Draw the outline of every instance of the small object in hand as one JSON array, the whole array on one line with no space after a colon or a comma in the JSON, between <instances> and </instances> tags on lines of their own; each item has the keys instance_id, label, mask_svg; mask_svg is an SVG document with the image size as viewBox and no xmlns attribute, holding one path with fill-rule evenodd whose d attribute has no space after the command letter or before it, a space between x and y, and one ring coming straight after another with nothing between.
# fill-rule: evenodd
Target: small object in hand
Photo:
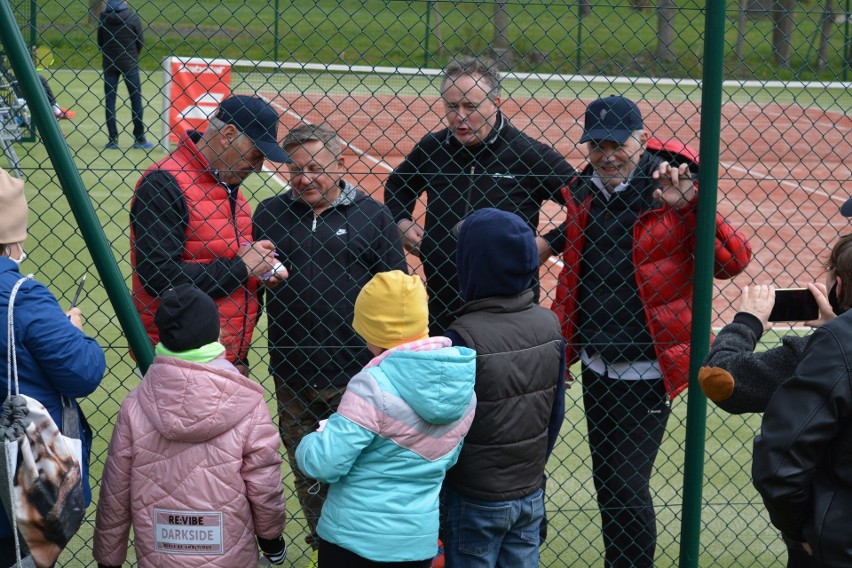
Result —
<instances>
[{"instance_id":1,"label":"small object in hand","mask_svg":"<svg viewBox=\"0 0 852 568\"><path fill-rule=\"evenodd\" d=\"M71 303L71 308L77 307L76 306L84 286L86 278L86 274L84 274L79 282L77 289Z\"/></svg>"},{"instance_id":2,"label":"small object in hand","mask_svg":"<svg viewBox=\"0 0 852 568\"><path fill-rule=\"evenodd\" d=\"M285 280L289 275L289 274L285 266L279 261L277 261L271 270L263 274L262 278L264 281L268 280L274 276L278 276Z\"/></svg>"}]
</instances>

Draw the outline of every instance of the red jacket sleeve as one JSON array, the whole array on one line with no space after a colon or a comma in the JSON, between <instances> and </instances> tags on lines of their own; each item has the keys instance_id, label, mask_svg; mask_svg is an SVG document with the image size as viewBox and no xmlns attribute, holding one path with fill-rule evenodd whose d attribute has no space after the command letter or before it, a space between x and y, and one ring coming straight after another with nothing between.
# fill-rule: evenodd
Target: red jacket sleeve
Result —
<instances>
[{"instance_id":1,"label":"red jacket sleeve","mask_svg":"<svg viewBox=\"0 0 852 568\"><path fill-rule=\"evenodd\" d=\"M745 236L730 225L721 215L717 214L716 219L715 247L714 252L714 277L718 279L730 279L744 270L750 261L752 253L750 246Z\"/></svg>"}]
</instances>

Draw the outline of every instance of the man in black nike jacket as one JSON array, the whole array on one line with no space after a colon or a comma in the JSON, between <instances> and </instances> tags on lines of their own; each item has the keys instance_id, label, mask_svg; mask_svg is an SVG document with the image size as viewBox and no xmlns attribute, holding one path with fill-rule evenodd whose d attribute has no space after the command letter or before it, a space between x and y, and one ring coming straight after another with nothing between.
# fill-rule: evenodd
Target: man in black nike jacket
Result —
<instances>
[{"instance_id":1,"label":"man in black nike jacket","mask_svg":"<svg viewBox=\"0 0 852 568\"><path fill-rule=\"evenodd\" d=\"M389 177L385 186L384 200L399 227L405 248L420 257L423 262L429 295L430 335L440 335L454 319L453 312L462 305L454 258L456 247L455 227L472 212L488 206L517 214L537 233L543 201L550 200L565 204L560 189L575 176L575 169L553 148L531 138L511 125L500 111L501 95L499 78L488 62L472 59L453 61L445 70L440 89L448 128L429 134L422 139ZM413 218L415 203L426 193L425 226ZM561 233L556 229L536 241L540 251L551 249L549 242L559 238ZM537 302L539 293L537 278L534 287Z\"/></svg>"}]
</instances>

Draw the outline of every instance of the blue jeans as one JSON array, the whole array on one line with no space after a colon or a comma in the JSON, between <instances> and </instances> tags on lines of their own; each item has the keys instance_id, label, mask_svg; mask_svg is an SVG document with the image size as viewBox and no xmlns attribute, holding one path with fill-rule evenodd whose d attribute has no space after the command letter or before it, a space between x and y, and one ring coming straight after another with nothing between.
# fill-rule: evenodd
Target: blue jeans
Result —
<instances>
[{"instance_id":1,"label":"blue jeans","mask_svg":"<svg viewBox=\"0 0 852 568\"><path fill-rule=\"evenodd\" d=\"M447 568L539 568L539 532L544 512L544 497L541 489L526 497L510 501L484 501L463 496L445 484L444 491L444 549Z\"/></svg>"},{"instance_id":2,"label":"blue jeans","mask_svg":"<svg viewBox=\"0 0 852 568\"><path fill-rule=\"evenodd\" d=\"M138 66L130 70L122 72L115 68L104 70L106 123L110 142L117 142L118 132L116 122L116 99L119 79L123 75L130 99L132 116L134 142L146 142L145 129L143 118L143 104L141 90L141 83Z\"/></svg>"}]
</instances>

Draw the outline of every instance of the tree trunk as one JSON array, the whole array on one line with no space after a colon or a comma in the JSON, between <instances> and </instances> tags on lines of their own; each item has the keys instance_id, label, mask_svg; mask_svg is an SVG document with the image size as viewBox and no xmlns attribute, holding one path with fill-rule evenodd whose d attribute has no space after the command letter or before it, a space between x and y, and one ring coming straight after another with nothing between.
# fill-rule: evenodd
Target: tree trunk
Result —
<instances>
[{"instance_id":1,"label":"tree trunk","mask_svg":"<svg viewBox=\"0 0 852 568\"><path fill-rule=\"evenodd\" d=\"M507 35L508 23L508 17L506 11L506 6L507 0L496 0L494 8L494 22L493 49L496 62L501 69L509 69L512 65L512 58L509 52L509 43Z\"/></svg>"},{"instance_id":2,"label":"tree trunk","mask_svg":"<svg viewBox=\"0 0 852 568\"><path fill-rule=\"evenodd\" d=\"M676 35L675 30L674 21L677 14L675 0L658 0L657 7L657 43L655 56L658 63L668 63L674 61L675 57L672 47Z\"/></svg>"},{"instance_id":3,"label":"tree trunk","mask_svg":"<svg viewBox=\"0 0 852 568\"><path fill-rule=\"evenodd\" d=\"M815 67L818 72L824 70L827 64L830 35L834 25L833 12L833 0L825 0L824 9L821 20L821 25L820 42Z\"/></svg>"},{"instance_id":4,"label":"tree trunk","mask_svg":"<svg viewBox=\"0 0 852 568\"><path fill-rule=\"evenodd\" d=\"M443 58L445 49L442 32L442 19L438 2L434 0L434 17L435 15L434 33L438 41L437 54L439 58Z\"/></svg>"},{"instance_id":5,"label":"tree trunk","mask_svg":"<svg viewBox=\"0 0 852 568\"><path fill-rule=\"evenodd\" d=\"M746 33L747 15L750 0L740 0L737 28L737 42L735 52L738 65L742 65L743 58L744 42Z\"/></svg>"},{"instance_id":6,"label":"tree trunk","mask_svg":"<svg viewBox=\"0 0 852 568\"><path fill-rule=\"evenodd\" d=\"M98 22L100 14L105 8L106 0L88 0L88 22L91 24Z\"/></svg>"},{"instance_id":7,"label":"tree trunk","mask_svg":"<svg viewBox=\"0 0 852 568\"><path fill-rule=\"evenodd\" d=\"M778 0L774 3L772 16L774 24L773 37L773 44L775 55L775 62L778 67L789 67L791 47L792 46L791 37L794 28L793 9L795 6L795 0Z\"/></svg>"}]
</instances>

